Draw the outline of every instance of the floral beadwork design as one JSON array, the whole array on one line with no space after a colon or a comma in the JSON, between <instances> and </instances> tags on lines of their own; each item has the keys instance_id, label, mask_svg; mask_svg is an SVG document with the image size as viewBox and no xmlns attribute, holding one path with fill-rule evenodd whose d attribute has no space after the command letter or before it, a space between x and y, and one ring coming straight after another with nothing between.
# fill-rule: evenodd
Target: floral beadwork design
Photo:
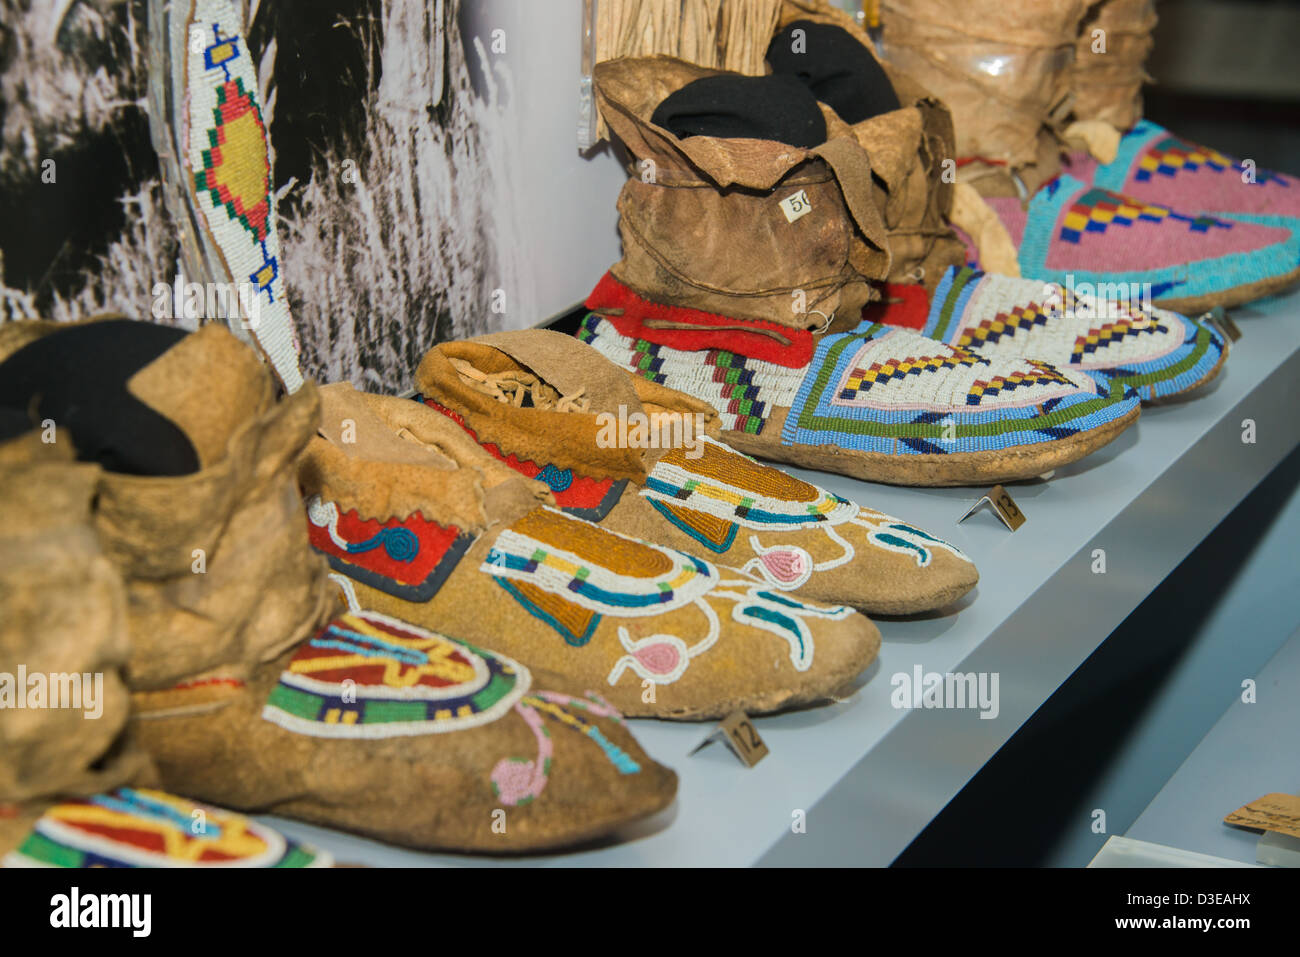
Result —
<instances>
[{"instance_id":1,"label":"floral beadwork design","mask_svg":"<svg viewBox=\"0 0 1300 957\"><path fill-rule=\"evenodd\" d=\"M702 616L701 629L685 635L663 633L635 640L622 625L617 634L626 653L616 662L607 679L614 686L627 670L660 685L680 679L693 659L713 648L722 633L717 602L730 602L733 621L779 635L789 644L789 660L796 672L810 669L814 657L814 642L807 621L812 618L842 619L853 613L846 607L805 604L749 579L725 577L723 570L683 552L618 535L551 509L535 509L498 536L481 568L531 613L547 623L573 647L585 646L604 617L651 619L667 612L694 608Z\"/></svg>"}]
</instances>

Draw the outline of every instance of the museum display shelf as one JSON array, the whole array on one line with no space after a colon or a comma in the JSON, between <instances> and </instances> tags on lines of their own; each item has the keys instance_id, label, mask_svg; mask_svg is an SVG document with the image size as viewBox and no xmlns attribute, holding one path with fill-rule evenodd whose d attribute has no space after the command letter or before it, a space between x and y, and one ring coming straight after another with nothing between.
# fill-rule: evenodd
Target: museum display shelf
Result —
<instances>
[{"instance_id":1,"label":"museum display shelf","mask_svg":"<svg viewBox=\"0 0 1300 957\"><path fill-rule=\"evenodd\" d=\"M978 564L982 578L976 590L949 613L908 620L879 620L884 643L878 660L842 699L820 707L755 719L771 754L750 770L717 741L692 754L713 726L637 720L632 727L650 755L679 772L677 803L664 814L602 845L553 856L499 858L419 853L277 818L266 818L292 836L324 846L342 861L379 866L611 866L888 865L1115 628L1300 441L1300 291L1233 311L1242 333L1221 376L1191 400L1145 408L1138 424L1097 453L1046 478L1008 487L1028 521L1012 534L986 505L958 525L958 521L985 489L898 489L800 469L791 471L853 500L910 521L964 549ZM900 691L918 675L970 674L998 679L995 709L895 707ZM1254 786L1243 800L1288 783ZM1222 849L1190 845L1191 849L1228 856ZM1131 837L1151 838L1135 825Z\"/></svg>"},{"instance_id":2,"label":"museum display shelf","mask_svg":"<svg viewBox=\"0 0 1300 957\"><path fill-rule=\"evenodd\" d=\"M1256 864L1259 832L1224 825L1224 816L1269 793L1300 794L1300 768L1296 761L1296 735L1300 725L1300 695L1295 694L1300 681L1300 631L1299 629L1253 679L1253 688L1233 703L1127 831L1125 837L1246 864Z\"/></svg>"}]
</instances>

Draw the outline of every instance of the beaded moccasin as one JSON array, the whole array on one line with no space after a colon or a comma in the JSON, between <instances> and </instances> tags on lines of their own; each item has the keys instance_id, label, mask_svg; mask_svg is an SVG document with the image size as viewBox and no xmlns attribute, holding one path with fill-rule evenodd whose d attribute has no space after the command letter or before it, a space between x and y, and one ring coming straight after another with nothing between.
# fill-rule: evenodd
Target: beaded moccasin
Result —
<instances>
[{"instance_id":1,"label":"beaded moccasin","mask_svg":"<svg viewBox=\"0 0 1300 957\"><path fill-rule=\"evenodd\" d=\"M694 719L720 716L738 708L754 713L825 699L861 672L876 655L880 634L869 620L847 607L811 602L774 589L766 579L724 568L664 545L620 535L555 508L547 484L530 480L491 457L449 417L415 401L354 393L345 386L326 386L322 434L309 448L299 473L308 502L311 539L352 591L357 604L507 655L524 666L547 673L553 689L579 698L596 691L627 715Z\"/></svg>"},{"instance_id":2,"label":"beaded moccasin","mask_svg":"<svg viewBox=\"0 0 1300 957\"><path fill-rule=\"evenodd\" d=\"M1017 251L1021 277L1072 285L1123 285L1168 310L1197 314L1217 306L1232 307L1278 291L1300 278L1300 221L1274 215L1187 212L1118 192L1063 174L1036 192L1025 205L1015 197L991 197L986 200L1002 222Z\"/></svg>"},{"instance_id":3,"label":"beaded moccasin","mask_svg":"<svg viewBox=\"0 0 1300 957\"><path fill-rule=\"evenodd\" d=\"M577 339L540 329L443 344L428 352L416 375L423 401L457 421L497 459L550 486L559 508L616 532L661 544L761 576L773 587L807 598L884 614L905 614L939 609L965 594L979 579L974 565L955 547L906 522L856 504L739 453L709 435L718 415L699 401L629 373ZM578 401L545 398L557 380L581 397ZM699 426L675 431L672 427L707 407ZM510 400L524 382L532 389L526 407Z\"/></svg>"},{"instance_id":4,"label":"beaded moccasin","mask_svg":"<svg viewBox=\"0 0 1300 957\"><path fill-rule=\"evenodd\" d=\"M723 441L747 454L893 484L934 486L990 483L1034 477L1092 453L1137 420L1139 400L1133 391L1117 396L1085 373L1033 359L983 355L902 329L864 321L843 332L814 333L652 303L607 275L591 296L579 336L616 364L639 375L713 403L722 415Z\"/></svg>"},{"instance_id":5,"label":"beaded moccasin","mask_svg":"<svg viewBox=\"0 0 1300 957\"><path fill-rule=\"evenodd\" d=\"M885 303L869 305L866 315L875 321L914 329L931 338L990 357L1016 357L1043 360L1059 368L1087 372L1120 394L1131 387L1146 401L1187 394L1217 376L1227 356L1227 348L1222 336L1207 324L1150 305L1122 290L1123 297L1112 300L1108 291L982 273L969 267L945 272L932 299L918 286L888 286Z\"/></svg>"}]
</instances>

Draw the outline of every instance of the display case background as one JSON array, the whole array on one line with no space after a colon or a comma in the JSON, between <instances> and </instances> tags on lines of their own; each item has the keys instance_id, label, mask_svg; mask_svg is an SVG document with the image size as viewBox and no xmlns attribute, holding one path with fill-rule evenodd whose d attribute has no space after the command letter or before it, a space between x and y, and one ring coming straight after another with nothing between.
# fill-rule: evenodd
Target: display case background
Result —
<instances>
[{"instance_id":1,"label":"display case background","mask_svg":"<svg viewBox=\"0 0 1300 957\"><path fill-rule=\"evenodd\" d=\"M580 157L576 145L580 3L500 0L245 0L249 38L270 131L285 274L307 374L382 391L405 390L422 352L439 339L531 325L576 301L617 256L614 202L624 174L607 147ZM179 266L171 216L164 206L147 114L147 3L142 0L0 0L0 320L39 316L67 321L110 311L149 318L156 284L175 282Z\"/></svg>"},{"instance_id":2,"label":"display case background","mask_svg":"<svg viewBox=\"0 0 1300 957\"><path fill-rule=\"evenodd\" d=\"M570 0L239 0L243 6L271 133L285 275L303 352L304 371L324 381L346 380L375 391L404 391L423 351L440 339L532 325L573 307L619 256L615 201L626 174L608 143L582 154L576 146L582 3ZM39 316L67 321L108 311L149 318L156 284L174 282L179 269L171 217L163 202L146 109L147 0L0 0L0 320ZM1297 0L1171 0L1160 5L1162 20L1152 69L1171 83L1149 99L1151 117L1197 139L1206 95L1237 97L1218 103L1225 122L1236 117L1252 140L1232 144L1264 166L1287 167L1296 127L1283 121L1292 71L1259 70L1288 48L1284 36L1300 15ZM41 177L52 160L54 182Z\"/></svg>"}]
</instances>

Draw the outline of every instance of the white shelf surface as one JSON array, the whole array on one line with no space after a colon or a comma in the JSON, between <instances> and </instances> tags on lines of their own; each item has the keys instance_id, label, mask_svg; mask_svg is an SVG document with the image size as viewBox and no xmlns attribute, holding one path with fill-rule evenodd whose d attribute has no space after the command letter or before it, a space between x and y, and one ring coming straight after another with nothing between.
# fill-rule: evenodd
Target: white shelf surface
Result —
<instances>
[{"instance_id":1,"label":"white shelf surface","mask_svg":"<svg viewBox=\"0 0 1300 957\"><path fill-rule=\"evenodd\" d=\"M1087 867L1104 869L1193 868L1246 868L1256 866L1251 864L1178 849L1121 836L1111 836Z\"/></svg>"},{"instance_id":2,"label":"white shelf surface","mask_svg":"<svg viewBox=\"0 0 1300 957\"><path fill-rule=\"evenodd\" d=\"M292 835L330 849L339 860L381 866L618 866L889 865L981 767L1180 561L1300 442L1300 295L1299 291L1233 312L1243 334L1220 377L1193 400L1146 408L1138 424L1101 451L1042 480L1010 487L1028 522L1012 535L985 508L958 526L956 522L983 489L898 489L800 469L793 472L847 497L912 522L962 547L978 564L982 578L977 590L948 614L919 619L879 621L884 644L878 660L844 701L756 720L771 753L756 768L746 769L719 743L690 756L709 726L640 720L631 725L648 753L679 772L677 803L661 816L602 846L564 854L510 858L417 853L278 818L265 818ZM971 710L900 710L891 706L891 676L919 667L926 672L987 672L999 675L1000 713L990 721ZM1095 548L1106 549L1107 573L1092 573ZM1244 445L1242 420L1254 419L1257 442ZM792 832L795 811L806 811L806 833Z\"/></svg>"},{"instance_id":3,"label":"white shelf surface","mask_svg":"<svg viewBox=\"0 0 1300 957\"><path fill-rule=\"evenodd\" d=\"M1248 864L1255 862L1259 833L1223 824L1224 816L1268 793L1300 794L1300 763L1296 760L1300 721L1300 630L1296 631L1282 648L1255 677L1255 701L1250 704L1239 699L1234 702L1126 832L1127 837Z\"/></svg>"}]
</instances>

